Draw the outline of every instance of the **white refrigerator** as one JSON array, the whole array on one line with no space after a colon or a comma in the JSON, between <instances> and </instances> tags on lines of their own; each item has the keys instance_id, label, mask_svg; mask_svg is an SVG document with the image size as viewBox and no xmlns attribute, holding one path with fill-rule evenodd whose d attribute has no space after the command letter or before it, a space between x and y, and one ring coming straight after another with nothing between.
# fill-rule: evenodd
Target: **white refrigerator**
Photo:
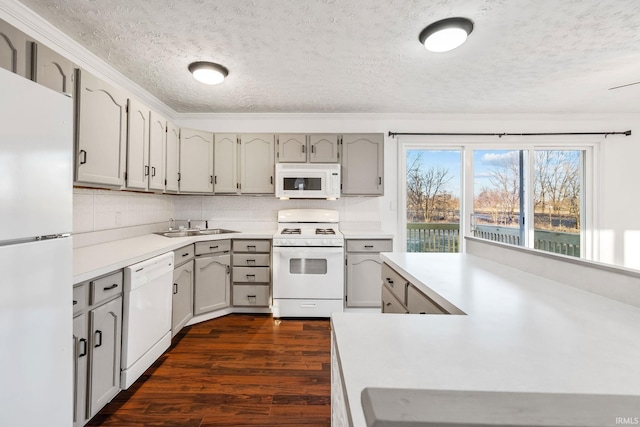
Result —
<instances>
[{"instance_id":1,"label":"white refrigerator","mask_svg":"<svg viewBox=\"0 0 640 427\"><path fill-rule=\"evenodd\" d=\"M73 361L72 312L72 215L73 104L72 99L0 68L0 275L0 419L0 426L71 426L73 405L72 366Z\"/></svg>"}]
</instances>

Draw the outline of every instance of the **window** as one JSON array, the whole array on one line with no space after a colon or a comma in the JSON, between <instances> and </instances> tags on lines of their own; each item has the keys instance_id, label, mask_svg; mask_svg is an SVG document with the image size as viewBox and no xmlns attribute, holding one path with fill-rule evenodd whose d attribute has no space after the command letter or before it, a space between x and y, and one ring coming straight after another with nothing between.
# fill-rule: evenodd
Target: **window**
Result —
<instances>
[{"instance_id":1,"label":"window","mask_svg":"<svg viewBox=\"0 0 640 427\"><path fill-rule=\"evenodd\" d=\"M581 192L584 177L583 168L584 150L554 150L474 150L474 207L472 217L472 234L476 237L572 256L580 257L583 202ZM527 167L532 171L527 173ZM533 217L533 221L526 220Z\"/></svg>"},{"instance_id":2,"label":"window","mask_svg":"<svg viewBox=\"0 0 640 427\"><path fill-rule=\"evenodd\" d=\"M460 252L460 224L461 150L436 150L419 149L417 150L408 150L406 154L406 194L407 252Z\"/></svg>"},{"instance_id":3,"label":"window","mask_svg":"<svg viewBox=\"0 0 640 427\"><path fill-rule=\"evenodd\" d=\"M481 141L463 142L458 141L449 144L414 141L400 142L399 147L401 175L405 177L400 183L400 205L405 210L399 217L399 226L403 229L407 252L459 252L464 250L464 235L566 255L591 259L593 239L590 233L593 228L594 163L593 152L598 143L554 142L541 142L510 144L507 140L483 144Z\"/></svg>"}]
</instances>

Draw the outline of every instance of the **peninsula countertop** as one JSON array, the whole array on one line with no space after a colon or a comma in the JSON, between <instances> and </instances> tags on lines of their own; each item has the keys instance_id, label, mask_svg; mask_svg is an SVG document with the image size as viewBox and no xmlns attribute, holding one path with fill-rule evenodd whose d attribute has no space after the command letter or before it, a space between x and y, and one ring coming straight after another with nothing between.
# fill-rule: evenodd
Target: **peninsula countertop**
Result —
<instances>
[{"instance_id":1,"label":"peninsula countertop","mask_svg":"<svg viewBox=\"0 0 640 427\"><path fill-rule=\"evenodd\" d=\"M630 395L640 396L640 309L500 264L467 254L436 254L382 253L381 259L429 296L438 295L463 311L466 315L415 315L336 313L331 317L347 399L354 426L365 426L361 403L361 393L365 387L420 389Z\"/></svg>"}]
</instances>

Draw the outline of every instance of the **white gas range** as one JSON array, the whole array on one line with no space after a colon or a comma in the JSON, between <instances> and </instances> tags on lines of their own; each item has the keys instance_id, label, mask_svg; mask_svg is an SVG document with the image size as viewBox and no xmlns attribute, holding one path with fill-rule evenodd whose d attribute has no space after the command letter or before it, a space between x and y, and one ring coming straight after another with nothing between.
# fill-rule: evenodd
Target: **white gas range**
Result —
<instances>
[{"instance_id":1,"label":"white gas range","mask_svg":"<svg viewBox=\"0 0 640 427\"><path fill-rule=\"evenodd\" d=\"M342 312L344 304L344 238L338 227L339 219L339 211L318 209L293 209L278 211L278 229L273 238L273 309L274 317L329 317L332 312Z\"/></svg>"}]
</instances>

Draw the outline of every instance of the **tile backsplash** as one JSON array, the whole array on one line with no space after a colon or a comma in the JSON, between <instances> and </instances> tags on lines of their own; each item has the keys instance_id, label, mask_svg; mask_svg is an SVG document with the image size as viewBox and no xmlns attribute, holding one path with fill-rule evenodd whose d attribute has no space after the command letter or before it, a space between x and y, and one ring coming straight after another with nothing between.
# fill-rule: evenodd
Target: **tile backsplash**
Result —
<instances>
[{"instance_id":1,"label":"tile backsplash","mask_svg":"<svg viewBox=\"0 0 640 427\"><path fill-rule=\"evenodd\" d=\"M152 194L94 189L74 188L73 197L73 233L83 233L143 225L166 221L170 218L175 217L175 195Z\"/></svg>"},{"instance_id":2,"label":"tile backsplash","mask_svg":"<svg viewBox=\"0 0 640 427\"><path fill-rule=\"evenodd\" d=\"M341 221L357 222L362 221L380 221L380 202L378 197L344 197L334 201L320 200L279 200L272 196L182 196L175 196L175 214L177 219L206 220L225 222L276 222L278 210L307 208L322 209L333 209L339 211Z\"/></svg>"},{"instance_id":3,"label":"tile backsplash","mask_svg":"<svg viewBox=\"0 0 640 427\"><path fill-rule=\"evenodd\" d=\"M380 199L375 197L345 197L334 201L320 200L279 200L272 196L215 196L150 194L122 191L78 188L74 188L73 206L74 216L74 234L80 234L167 222L171 218L178 220L208 220L216 222L233 222L276 223L278 210L303 208L334 209L339 211L341 222L380 222Z\"/></svg>"}]
</instances>

